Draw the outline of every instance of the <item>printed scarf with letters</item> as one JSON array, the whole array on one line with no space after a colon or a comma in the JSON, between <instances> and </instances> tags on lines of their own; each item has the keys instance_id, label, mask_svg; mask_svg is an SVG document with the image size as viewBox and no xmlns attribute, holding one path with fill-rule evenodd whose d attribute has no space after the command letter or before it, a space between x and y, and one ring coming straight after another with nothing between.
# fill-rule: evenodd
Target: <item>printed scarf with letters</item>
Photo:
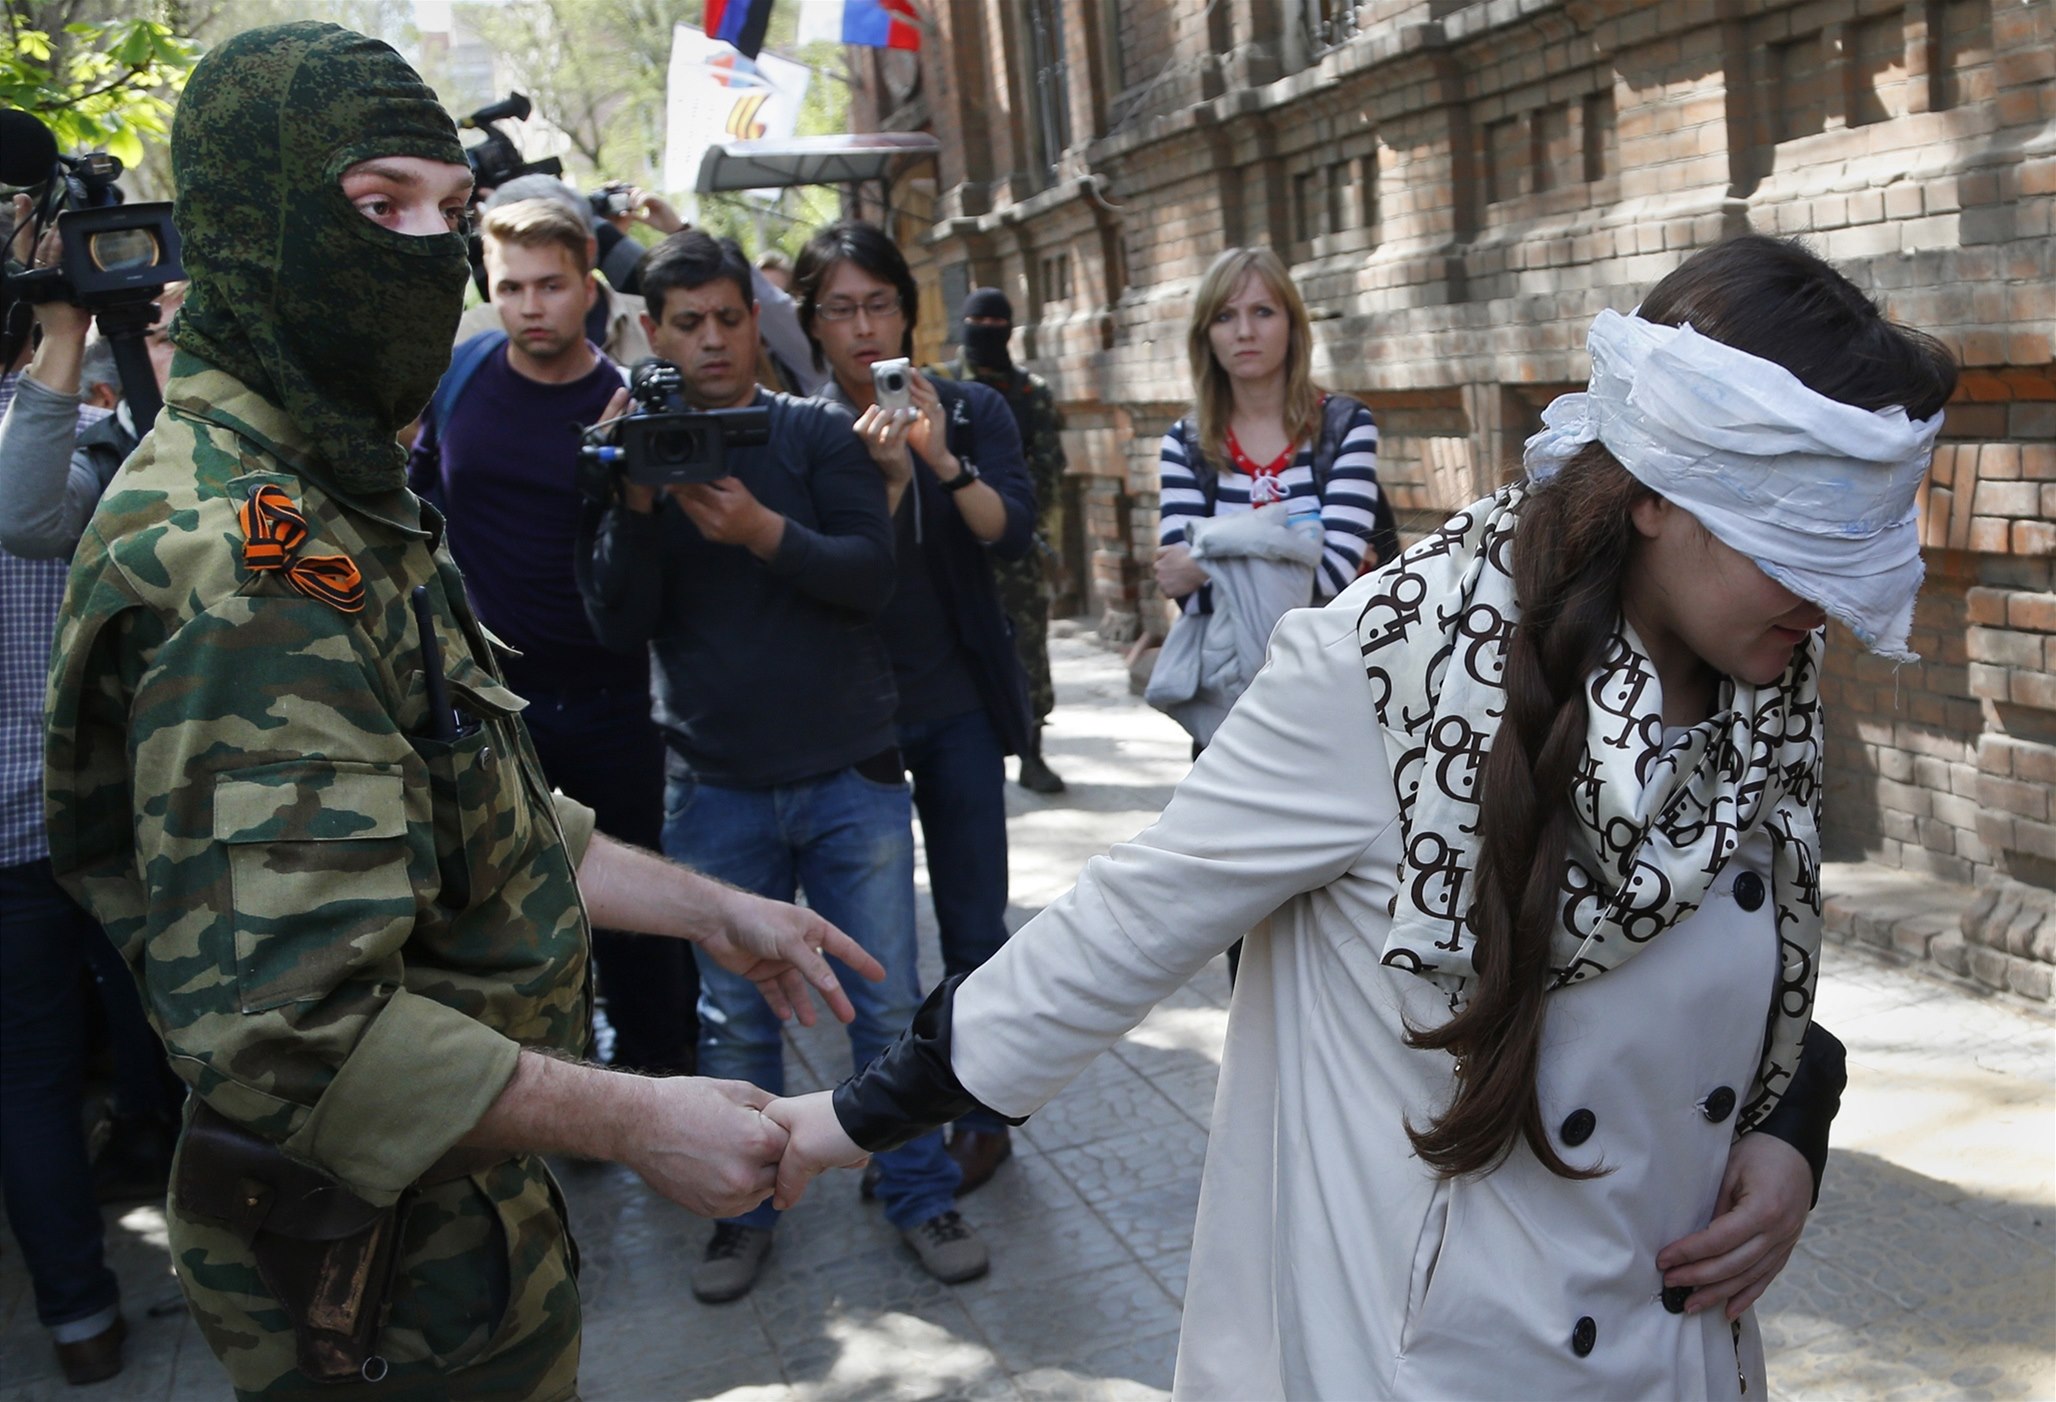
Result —
<instances>
[{"instance_id":1,"label":"printed scarf with letters","mask_svg":"<svg viewBox=\"0 0 2056 1402\"><path fill-rule=\"evenodd\" d=\"M1702 904L1723 867L1748 837L1766 831L1774 849L1772 886L1780 965L1762 1063L1736 1123L1743 1131L1760 1123L1789 1085L1811 1010L1822 924L1816 853L1824 728L1817 693L1822 637L1815 632L1776 684L1760 688L1723 680L1715 714L1666 746L1655 668L1625 621L1589 681L1588 739L1570 798L1574 818L1559 927L1551 944L1552 988L1578 983L1617 967ZM1462 1008L1476 936L1472 918L1482 767L1506 708L1504 655L1519 613L1507 560L1522 502L1535 487L1518 481L1454 517L1380 574L1362 609L1358 633L1399 797L1403 853L1383 961L1432 979Z\"/></svg>"}]
</instances>

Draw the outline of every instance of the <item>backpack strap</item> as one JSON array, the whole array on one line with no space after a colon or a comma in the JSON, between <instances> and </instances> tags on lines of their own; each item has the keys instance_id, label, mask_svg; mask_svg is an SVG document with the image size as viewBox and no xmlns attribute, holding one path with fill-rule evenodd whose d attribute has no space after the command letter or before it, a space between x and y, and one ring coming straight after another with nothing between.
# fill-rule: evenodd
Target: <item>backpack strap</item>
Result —
<instances>
[{"instance_id":1,"label":"backpack strap","mask_svg":"<svg viewBox=\"0 0 2056 1402\"><path fill-rule=\"evenodd\" d=\"M1357 410L1363 407L1360 402L1349 396L1336 393L1323 396L1321 429L1314 448L1311 466L1317 497L1325 501L1326 487Z\"/></svg>"},{"instance_id":2,"label":"backpack strap","mask_svg":"<svg viewBox=\"0 0 2056 1402\"><path fill-rule=\"evenodd\" d=\"M439 444L441 430L469 381L490 355L506 344L509 338L505 330L490 330L464 341L454 351L450 366L438 383L428 407L423 414L422 432L433 434Z\"/></svg>"},{"instance_id":3,"label":"backpack strap","mask_svg":"<svg viewBox=\"0 0 2056 1402\"><path fill-rule=\"evenodd\" d=\"M1207 517L1214 514L1218 492L1218 471L1212 462L1200 451L1195 424L1189 416L1182 416L1171 425L1170 433L1177 438L1188 467L1204 498Z\"/></svg>"},{"instance_id":4,"label":"backpack strap","mask_svg":"<svg viewBox=\"0 0 2056 1402\"><path fill-rule=\"evenodd\" d=\"M1326 487L1357 412L1365 407L1353 397L1339 393L1327 395L1324 401L1322 429L1313 457L1312 468L1318 495L1325 502ZM1386 493L1380 484L1365 563L1366 570L1387 564L1400 553L1400 540L1393 511Z\"/></svg>"}]
</instances>

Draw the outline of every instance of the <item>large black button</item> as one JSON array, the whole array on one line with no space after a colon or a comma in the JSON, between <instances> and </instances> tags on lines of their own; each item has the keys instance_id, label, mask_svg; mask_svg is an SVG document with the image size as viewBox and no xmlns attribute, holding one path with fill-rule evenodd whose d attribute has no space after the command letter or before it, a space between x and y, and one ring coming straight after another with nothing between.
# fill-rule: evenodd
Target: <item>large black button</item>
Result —
<instances>
[{"instance_id":1,"label":"large black button","mask_svg":"<svg viewBox=\"0 0 2056 1402\"><path fill-rule=\"evenodd\" d=\"M1673 1314L1681 1314L1692 1291L1692 1286L1679 1285L1666 1287L1662 1290L1661 1298L1664 1309Z\"/></svg>"},{"instance_id":2,"label":"large black button","mask_svg":"<svg viewBox=\"0 0 2056 1402\"><path fill-rule=\"evenodd\" d=\"M1596 1323L1591 1316L1583 1316L1576 1321L1571 1337L1571 1346L1575 1354L1580 1357L1588 1356L1596 1343Z\"/></svg>"},{"instance_id":3,"label":"large black button","mask_svg":"<svg viewBox=\"0 0 2056 1402\"><path fill-rule=\"evenodd\" d=\"M1733 1111L1736 1101L1736 1093L1731 1087L1721 1086L1710 1093L1701 1104L1700 1108L1708 1121L1715 1124L1723 1123Z\"/></svg>"},{"instance_id":4,"label":"large black button","mask_svg":"<svg viewBox=\"0 0 2056 1402\"><path fill-rule=\"evenodd\" d=\"M1746 912L1753 912L1759 909L1764 902L1765 888L1762 879L1755 872L1745 870L1736 877L1732 889L1734 897L1740 908Z\"/></svg>"},{"instance_id":5,"label":"large black button","mask_svg":"<svg viewBox=\"0 0 2056 1402\"><path fill-rule=\"evenodd\" d=\"M1596 1118L1592 1111L1581 1108L1568 1115L1560 1128L1560 1136L1565 1146L1578 1147L1588 1140L1596 1127Z\"/></svg>"}]
</instances>

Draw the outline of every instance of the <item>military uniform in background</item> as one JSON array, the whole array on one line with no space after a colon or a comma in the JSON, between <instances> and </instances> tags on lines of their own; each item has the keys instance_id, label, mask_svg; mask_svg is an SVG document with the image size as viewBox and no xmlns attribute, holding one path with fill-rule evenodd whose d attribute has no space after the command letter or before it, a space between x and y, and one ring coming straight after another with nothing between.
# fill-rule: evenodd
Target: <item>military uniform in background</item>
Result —
<instances>
[{"instance_id":1,"label":"military uniform in background","mask_svg":"<svg viewBox=\"0 0 2056 1402\"><path fill-rule=\"evenodd\" d=\"M1006 334L987 338L986 357L975 362L966 352L936 372L959 381L975 380L1000 392L1015 416L1037 499L1037 546L1019 561L992 560L1002 606L1013 626L1018 654L1028 681L1033 728L1029 751L1023 754L1021 783L1042 792L1062 792L1063 784L1040 759L1041 728L1053 709L1055 698L1048 649L1049 614L1054 592L1051 581L1066 461L1060 435L1061 419L1047 381L1014 365L1005 355ZM993 289L979 289L966 304L966 315L985 298L993 314L1012 315L1006 300ZM966 327L967 340L974 333L998 328ZM990 354L990 342L997 340L997 355Z\"/></svg>"},{"instance_id":2,"label":"military uniform in background","mask_svg":"<svg viewBox=\"0 0 2056 1402\"><path fill-rule=\"evenodd\" d=\"M379 1398L568 1397L575 1388L580 1314L560 1195L539 1158L453 1149L509 1082L522 1046L581 1054L589 1030L588 929L574 874L592 830L590 811L552 797L441 539L441 518L405 490L394 430L422 406L446 358L466 268L460 236L404 237L366 221L335 183L348 163L383 154L462 160L453 125L397 53L331 25L294 25L242 34L203 59L185 93L171 142L192 295L172 332L179 349L156 430L113 482L76 553L48 691L47 816L55 874L107 929L135 974L174 1067L193 1089L168 1218L171 1250L193 1316L242 1397L347 1397L356 1385L313 1382L266 1247L283 1228L265 1172L308 1173L349 1212L382 1210L397 1270L363 1376L385 1375ZM187 1172L211 1124L254 1148L257 1176ZM431 703L437 652L454 712ZM264 1225L235 1217L242 1182ZM432 649L409 596L424 587Z\"/></svg>"}]
</instances>

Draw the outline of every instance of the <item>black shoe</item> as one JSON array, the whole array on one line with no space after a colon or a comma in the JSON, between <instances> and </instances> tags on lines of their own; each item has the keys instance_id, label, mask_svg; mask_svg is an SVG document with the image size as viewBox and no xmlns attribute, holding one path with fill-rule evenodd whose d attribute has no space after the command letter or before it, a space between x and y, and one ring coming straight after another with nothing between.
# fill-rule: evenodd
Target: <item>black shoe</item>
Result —
<instances>
[{"instance_id":1,"label":"black shoe","mask_svg":"<svg viewBox=\"0 0 2056 1402\"><path fill-rule=\"evenodd\" d=\"M1064 780L1051 769L1037 751L1022 755L1017 783L1029 791L1046 795L1062 793L1067 789Z\"/></svg>"}]
</instances>

